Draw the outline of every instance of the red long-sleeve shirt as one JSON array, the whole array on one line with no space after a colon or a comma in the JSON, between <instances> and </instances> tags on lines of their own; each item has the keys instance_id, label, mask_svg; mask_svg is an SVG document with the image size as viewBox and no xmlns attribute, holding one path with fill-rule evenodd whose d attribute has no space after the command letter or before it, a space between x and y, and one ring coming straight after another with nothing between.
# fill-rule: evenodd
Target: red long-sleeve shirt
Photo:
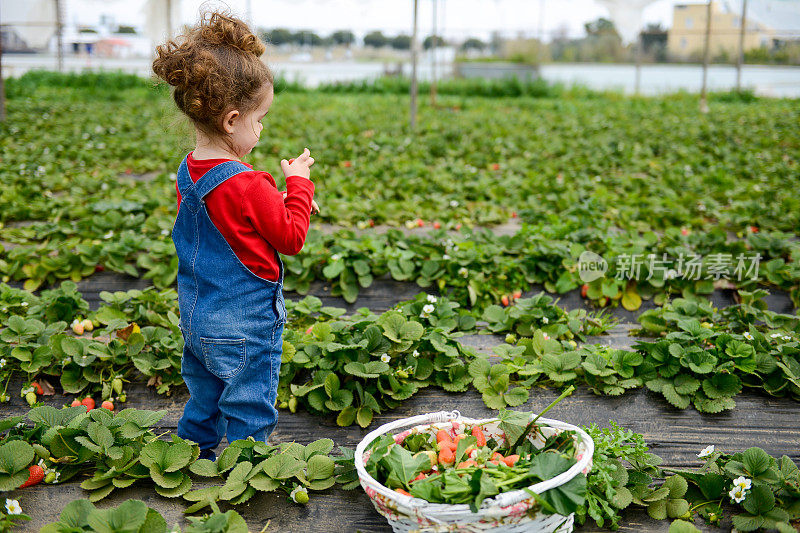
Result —
<instances>
[{"instance_id":1,"label":"red long-sleeve shirt","mask_svg":"<svg viewBox=\"0 0 800 533\"><path fill-rule=\"evenodd\" d=\"M285 199L269 173L261 171L247 171L230 178L213 190L205 199L207 211L212 222L228 243L239 260L258 277L278 282L280 270L274 250L286 255L296 255L302 250L310 223L311 205L314 192L314 183L301 176L286 177L287 195ZM215 159L195 160L191 152L186 160L191 180L195 183L211 168L230 159ZM176 182L177 201L180 208L181 195Z\"/></svg>"}]
</instances>

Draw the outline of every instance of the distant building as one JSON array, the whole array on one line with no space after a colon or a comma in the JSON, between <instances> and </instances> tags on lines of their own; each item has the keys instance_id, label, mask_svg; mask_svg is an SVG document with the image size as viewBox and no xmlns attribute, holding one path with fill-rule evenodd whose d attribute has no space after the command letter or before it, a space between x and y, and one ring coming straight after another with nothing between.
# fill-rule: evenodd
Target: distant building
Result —
<instances>
[{"instance_id":1,"label":"distant building","mask_svg":"<svg viewBox=\"0 0 800 533\"><path fill-rule=\"evenodd\" d=\"M668 33L667 50L672 57L683 58L695 57L703 52L706 26L707 3L675 4L673 14L673 23ZM734 58L738 53L741 28L741 12L731 9L726 2L724 6L715 1L711 1L711 27L709 43L711 56L727 55ZM752 13L748 9L743 46L745 50L763 47L772 48L781 33L763 22L758 13Z\"/></svg>"}]
</instances>

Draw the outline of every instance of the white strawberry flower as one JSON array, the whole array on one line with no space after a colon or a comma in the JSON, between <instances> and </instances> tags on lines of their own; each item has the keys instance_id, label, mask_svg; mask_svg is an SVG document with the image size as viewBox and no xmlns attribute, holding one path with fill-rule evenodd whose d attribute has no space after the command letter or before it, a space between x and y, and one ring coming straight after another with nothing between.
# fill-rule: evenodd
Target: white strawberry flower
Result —
<instances>
[{"instance_id":1,"label":"white strawberry flower","mask_svg":"<svg viewBox=\"0 0 800 533\"><path fill-rule=\"evenodd\" d=\"M450 207L458 207L459 203L457 200L451 200L450 203Z\"/></svg>"},{"instance_id":2,"label":"white strawberry flower","mask_svg":"<svg viewBox=\"0 0 800 533\"><path fill-rule=\"evenodd\" d=\"M549 319L547 317L543 317L542 320L542 321L544 324L548 324L549 323Z\"/></svg>"},{"instance_id":3,"label":"white strawberry flower","mask_svg":"<svg viewBox=\"0 0 800 533\"><path fill-rule=\"evenodd\" d=\"M331 260L336 261L340 260L341 259L341 255L339 254L334 254L331 256Z\"/></svg>"},{"instance_id":4,"label":"white strawberry flower","mask_svg":"<svg viewBox=\"0 0 800 533\"><path fill-rule=\"evenodd\" d=\"M7 362L5 358L0 358L0 368L3 368Z\"/></svg>"},{"instance_id":5,"label":"white strawberry flower","mask_svg":"<svg viewBox=\"0 0 800 533\"><path fill-rule=\"evenodd\" d=\"M458 274L463 277L466 278L468 277L469 273L466 267L462 267L458 270Z\"/></svg>"},{"instance_id":6,"label":"white strawberry flower","mask_svg":"<svg viewBox=\"0 0 800 533\"><path fill-rule=\"evenodd\" d=\"M108 231L103 237L105 239L109 239L113 237L114 235L114 231L112 230Z\"/></svg>"},{"instance_id":7,"label":"white strawberry flower","mask_svg":"<svg viewBox=\"0 0 800 533\"><path fill-rule=\"evenodd\" d=\"M749 332L745 332L744 334L743 332L743 336L747 339L752 341L754 338Z\"/></svg>"},{"instance_id":8,"label":"white strawberry flower","mask_svg":"<svg viewBox=\"0 0 800 533\"><path fill-rule=\"evenodd\" d=\"M750 489L752 485L751 480L743 476L734 479L733 484L734 488L739 488L745 491Z\"/></svg>"},{"instance_id":9,"label":"white strawberry flower","mask_svg":"<svg viewBox=\"0 0 800 533\"><path fill-rule=\"evenodd\" d=\"M390 357L387 353L383 353L380 357L380 360L385 363L389 363L391 359Z\"/></svg>"},{"instance_id":10,"label":"white strawberry flower","mask_svg":"<svg viewBox=\"0 0 800 533\"><path fill-rule=\"evenodd\" d=\"M19 500L6 499L5 507L8 515L17 515L22 514L22 509L18 501Z\"/></svg>"},{"instance_id":11,"label":"white strawberry flower","mask_svg":"<svg viewBox=\"0 0 800 533\"><path fill-rule=\"evenodd\" d=\"M24 301L19 304L23 307L27 307L29 304L28 302Z\"/></svg>"},{"instance_id":12,"label":"white strawberry flower","mask_svg":"<svg viewBox=\"0 0 800 533\"><path fill-rule=\"evenodd\" d=\"M420 355L418 351L418 350L415 349L412 354L413 357L418 357Z\"/></svg>"},{"instance_id":13,"label":"white strawberry flower","mask_svg":"<svg viewBox=\"0 0 800 533\"><path fill-rule=\"evenodd\" d=\"M781 333L774 333L769 336L772 338L777 338L782 336Z\"/></svg>"},{"instance_id":14,"label":"white strawberry flower","mask_svg":"<svg viewBox=\"0 0 800 533\"><path fill-rule=\"evenodd\" d=\"M735 487L729 491L729 495L734 503L740 503L745 500L746 495L745 490L740 487Z\"/></svg>"},{"instance_id":15,"label":"white strawberry flower","mask_svg":"<svg viewBox=\"0 0 800 533\"><path fill-rule=\"evenodd\" d=\"M443 254L442 259L446 260L450 260L451 258L452 257L447 254Z\"/></svg>"},{"instance_id":16,"label":"white strawberry flower","mask_svg":"<svg viewBox=\"0 0 800 533\"><path fill-rule=\"evenodd\" d=\"M164 228L161 232L161 235L165 235L163 236L169 235L169 230L165 229Z\"/></svg>"},{"instance_id":17,"label":"white strawberry flower","mask_svg":"<svg viewBox=\"0 0 800 533\"><path fill-rule=\"evenodd\" d=\"M423 308L423 313L428 314L430 314L434 312L435 308L434 306L430 304L426 304Z\"/></svg>"},{"instance_id":18,"label":"white strawberry flower","mask_svg":"<svg viewBox=\"0 0 800 533\"><path fill-rule=\"evenodd\" d=\"M715 445L710 445L701 450L701 452L696 456L699 458L704 458L709 456L714 453L715 449Z\"/></svg>"},{"instance_id":19,"label":"white strawberry flower","mask_svg":"<svg viewBox=\"0 0 800 533\"><path fill-rule=\"evenodd\" d=\"M437 301L437 297L433 295L429 294L427 296L427 301L431 303L436 303Z\"/></svg>"},{"instance_id":20,"label":"white strawberry flower","mask_svg":"<svg viewBox=\"0 0 800 533\"><path fill-rule=\"evenodd\" d=\"M781 338L785 339L783 340L791 341L792 339L792 337L790 336L785 336Z\"/></svg>"}]
</instances>

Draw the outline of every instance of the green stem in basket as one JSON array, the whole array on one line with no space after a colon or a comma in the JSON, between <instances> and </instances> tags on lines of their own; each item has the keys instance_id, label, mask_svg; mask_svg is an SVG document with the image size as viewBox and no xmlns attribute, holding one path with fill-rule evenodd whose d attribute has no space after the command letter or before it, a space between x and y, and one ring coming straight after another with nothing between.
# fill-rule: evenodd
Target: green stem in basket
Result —
<instances>
[{"instance_id":1,"label":"green stem in basket","mask_svg":"<svg viewBox=\"0 0 800 533\"><path fill-rule=\"evenodd\" d=\"M531 424L535 424L538 419L566 397L570 395L575 389L574 385L570 385L561 395L552 402L532 420Z\"/></svg>"},{"instance_id":2,"label":"green stem in basket","mask_svg":"<svg viewBox=\"0 0 800 533\"><path fill-rule=\"evenodd\" d=\"M570 385L561 395L552 402L530 422L517 440L510 449L510 452L516 452L517 447L521 445L530 433L538 419L575 390L575 386Z\"/></svg>"}]
</instances>

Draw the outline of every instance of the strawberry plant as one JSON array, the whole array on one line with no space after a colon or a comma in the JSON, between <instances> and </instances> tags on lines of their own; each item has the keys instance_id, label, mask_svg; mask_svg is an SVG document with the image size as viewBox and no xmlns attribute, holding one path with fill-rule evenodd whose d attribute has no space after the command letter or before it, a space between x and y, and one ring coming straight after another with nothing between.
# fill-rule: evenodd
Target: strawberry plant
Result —
<instances>
[{"instance_id":1,"label":"strawberry plant","mask_svg":"<svg viewBox=\"0 0 800 533\"><path fill-rule=\"evenodd\" d=\"M222 479L223 484L205 487L184 494L184 498L192 504L185 512L194 513L216 502L223 501L236 505L246 502L258 492L269 492L280 489L288 495L299 485L308 490L324 490L336 484L334 459L328 455L335 444L329 439L320 439L305 446L295 442L275 446L249 439L236 441L227 447L215 461L200 459L192 463L190 470L193 474L207 478Z\"/></svg>"},{"instance_id":2,"label":"strawberry plant","mask_svg":"<svg viewBox=\"0 0 800 533\"><path fill-rule=\"evenodd\" d=\"M90 500L82 499L71 502L62 510L59 521L45 525L41 530L44 533L69 533L100 531L106 531L110 533L165 533L182 531L176 527L168 529L165 519L155 510L138 500L129 500L113 508L97 509ZM222 531L230 533L247 533L248 529L245 521L234 509L222 513L216 505L212 505L212 512L202 517L190 517L188 526L183 529L184 533L213 533Z\"/></svg>"},{"instance_id":3,"label":"strawberry plant","mask_svg":"<svg viewBox=\"0 0 800 533\"><path fill-rule=\"evenodd\" d=\"M611 329L617 324L618 320L603 313L588 313L582 309L578 309L568 312L557 306L552 297L541 293L533 297L516 300L513 306L505 308L495 305L488 306L483 312L482 318L488 323L487 329L494 333L508 332L522 336L531 336L537 328L554 339L571 339L576 337L584 342L586 335L600 335Z\"/></svg>"}]
</instances>

